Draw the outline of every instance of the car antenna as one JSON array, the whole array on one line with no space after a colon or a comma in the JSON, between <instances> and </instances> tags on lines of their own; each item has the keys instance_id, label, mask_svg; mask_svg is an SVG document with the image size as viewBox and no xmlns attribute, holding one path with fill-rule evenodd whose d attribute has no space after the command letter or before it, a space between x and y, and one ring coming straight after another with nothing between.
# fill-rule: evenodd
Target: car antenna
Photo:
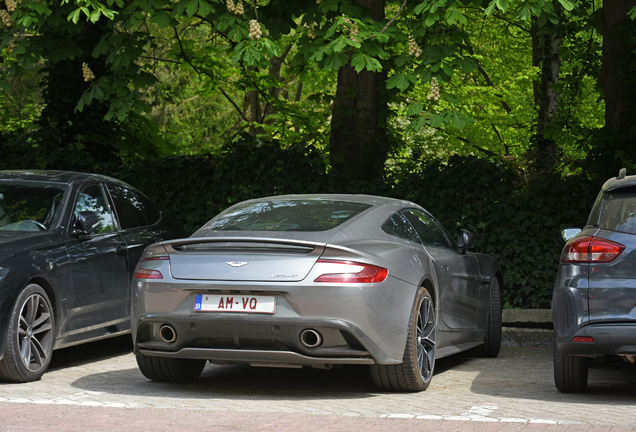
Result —
<instances>
[{"instance_id":1,"label":"car antenna","mask_svg":"<svg viewBox=\"0 0 636 432\"><path fill-rule=\"evenodd\" d=\"M622 168L621 170L620 168L619 174L617 179L620 180L624 179L626 176L626 168Z\"/></svg>"}]
</instances>

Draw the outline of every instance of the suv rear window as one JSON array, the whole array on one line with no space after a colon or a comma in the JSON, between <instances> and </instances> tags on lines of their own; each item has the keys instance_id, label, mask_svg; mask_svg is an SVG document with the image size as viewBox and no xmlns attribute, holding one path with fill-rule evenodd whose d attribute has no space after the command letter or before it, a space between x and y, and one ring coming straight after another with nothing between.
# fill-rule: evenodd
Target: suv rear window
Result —
<instances>
[{"instance_id":1,"label":"suv rear window","mask_svg":"<svg viewBox=\"0 0 636 432\"><path fill-rule=\"evenodd\" d=\"M599 228L614 231L632 234L636 234L636 189L621 189L609 192L604 194L604 203L600 221Z\"/></svg>"},{"instance_id":2,"label":"suv rear window","mask_svg":"<svg viewBox=\"0 0 636 432\"><path fill-rule=\"evenodd\" d=\"M275 200L249 203L232 208L226 213L214 219L209 227L210 230L245 230L268 231L324 231L337 227L372 206L362 203L327 200Z\"/></svg>"}]
</instances>

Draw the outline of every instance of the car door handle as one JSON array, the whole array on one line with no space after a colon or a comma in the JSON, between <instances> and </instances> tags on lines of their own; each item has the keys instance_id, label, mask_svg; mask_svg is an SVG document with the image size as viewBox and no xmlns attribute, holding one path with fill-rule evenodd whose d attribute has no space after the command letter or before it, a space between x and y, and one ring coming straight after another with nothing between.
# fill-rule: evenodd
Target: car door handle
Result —
<instances>
[{"instance_id":1,"label":"car door handle","mask_svg":"<svg viewBox=\"0 0 636 432\"><path fill-rule=\"evenodd\" d=\"M126 246L120 245L116 247L115 252L118 255L123 255L125 254L127 249Z\"/></svg>"},{"instance_id":2,"label":"car door handle","mask_svg":"<svg viewBox=\"0 0 636 432\"><path fill-rule=\"evenodd\" d=\"M442 265L440 266L442 270L448 270L450 269L449 266L445 265Z\"/></svg>"}]
</instances>

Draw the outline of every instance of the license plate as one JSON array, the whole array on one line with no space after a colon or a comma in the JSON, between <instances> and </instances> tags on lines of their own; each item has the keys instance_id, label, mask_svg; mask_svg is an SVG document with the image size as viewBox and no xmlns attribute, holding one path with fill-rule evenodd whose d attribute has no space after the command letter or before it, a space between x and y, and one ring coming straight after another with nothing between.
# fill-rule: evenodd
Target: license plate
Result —
<instances>
[{"instance_id":1,"label":"license plate","mask_svg":"<svg viewBox=\"0 0 636 432\"><path fill-rule=\"evenodd\" d=\"M248 295L217 295L195 294L194 311L208 312L263 313L274 314L276 306L276 296Z\"/></svg>"}]
</instances>

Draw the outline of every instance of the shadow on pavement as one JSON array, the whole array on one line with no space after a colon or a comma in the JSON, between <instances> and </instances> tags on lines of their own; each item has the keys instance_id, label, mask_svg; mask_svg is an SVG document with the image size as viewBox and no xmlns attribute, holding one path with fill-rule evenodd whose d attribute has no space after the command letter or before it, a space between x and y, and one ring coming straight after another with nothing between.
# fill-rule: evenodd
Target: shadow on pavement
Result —
<instances>
[{"instance_id":1,"label":"shadow on pavement","mask_svg":"<svg viewBox=\"0 0 636 432\"><path fill-rule=\"evenodd\" d=\"M143 396L184 399L188 398L287 399L313 399L366 398L381 394L373 387L367 366L345 366L328 370L307 368L297 369L252 367L241 365L216 365L208 364L199 379L191 383L161 383L147 380L136 367L87 375L72 382L73 387L84 390ZM590 369L588 390L581 394L562 394L555 389L553 378L552 349L540 347L504 347L497 359L472 358L461 354L437 360L434 381L426 394L451 391L448 387L468 393L547 402L630 405L636 404L636 366L627 364L621 368ZM106 359L129 354L132 346L130 335L55 351L51 370L92 363Z\"/></svg>"},{"instance_id":2,"label":"shadow on pavement","mask_svg":"<svg viewBox=\"0 0 636 432\"><path fill-rule=\"evenodd\" d=\"M458 365L453 371L465 371L478 373L470 387L470 391L477 394L550 402L561 402L588 404L599 404L632 405L636 404L636 366L625 363L623 367L590 368L587 391L577 394L565 394L558 391L554 385L553 348L535 347L524 348L504 348L497 359L470 359ZM442 374L439 378L444 379Z\"/></svg>"},{"instance_id":3,"label":"shadow on pavement","mask_svg":"<svg viewBox=\"0 0 636 432\"><path fill-rule=\"evenodd\" d=\"M98 341L74 346L54 351L48 371L52 371L103 360L126 354L131 353L133 348L132 339L131 335L124 335L110 338Z\"/></svg>"},{"instance_id":4,"label":"shadow on pavement","mask_svg":"<svg viewBox=\"0 0 636 432\"><path fill-rule=\"evenodd\" d=\"M252 367L244 365L214 365L208 363L198 380L190 383L168 383L154 382L145 378L137 368L103 372L85 376L73 382L71 386L84 390L118 393L130 395L184 398L199 398L232 397L260 399L264 397L279 398L297 398L323 399L347 397L352 398L362 398L375 396L379 393L372 384L368 366L343 366L328 370L316 369L306 367L301 369L285 368ZM116 338L56 351L53 358L52 369L59 369L91 363L126 354L131 353L131 341L128 337ZM463 358L455 356L437 360L436 375L465 362Z\"/></svg>"}]
</instances>

